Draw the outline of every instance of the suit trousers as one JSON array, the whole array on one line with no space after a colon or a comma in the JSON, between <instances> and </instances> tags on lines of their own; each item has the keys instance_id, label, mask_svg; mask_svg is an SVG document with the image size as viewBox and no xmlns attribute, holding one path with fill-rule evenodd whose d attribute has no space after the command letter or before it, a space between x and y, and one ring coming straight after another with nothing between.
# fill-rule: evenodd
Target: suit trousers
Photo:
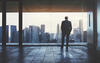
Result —
<instances>
[{"instance_id":1,"label":"suit trousers","mask_svg":"<svg viewBox=\"0 0 100 63\"><path fill-rule=\"evenodd\" d=\"M69 35L71 34L68 34L62 33L62 43L61 47L63 48L64 44L64 39L66 36L66 48L68 48L69 39Z\"/></svg>"}]
</instances>

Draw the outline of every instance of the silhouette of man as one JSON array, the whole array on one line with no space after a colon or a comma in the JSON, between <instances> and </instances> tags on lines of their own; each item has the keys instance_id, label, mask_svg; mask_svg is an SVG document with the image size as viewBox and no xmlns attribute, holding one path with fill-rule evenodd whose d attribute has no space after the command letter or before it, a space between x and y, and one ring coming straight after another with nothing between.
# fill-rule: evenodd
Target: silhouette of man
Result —
<instances>
[{"instance_id":1,"label":"silhouette of man","mask_svg":"<svg viewBox=\"0 0 100 63\"><path fill-rule=\"evenodd\" d=\"M70 21L69 21L67 16L66 15L64 22L63 20L61 25L62 37L62 43L61 48L63 48L64 44L64 37L66 37L66 49L68 49L69 36L72 29L72 25Z\"/></svg>"}]
</instances>

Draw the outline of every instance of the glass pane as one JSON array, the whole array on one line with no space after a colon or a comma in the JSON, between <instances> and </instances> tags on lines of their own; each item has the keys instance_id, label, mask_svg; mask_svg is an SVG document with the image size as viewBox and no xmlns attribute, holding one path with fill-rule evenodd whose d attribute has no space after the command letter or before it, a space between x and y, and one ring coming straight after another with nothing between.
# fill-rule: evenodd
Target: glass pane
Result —
<instances>
[{"instance_id":1,"label":"glass pane","mask_svg":"<svg viewBox=\"0 0 100 63\"><path fill-rule=\"evenodd\" d=\"M18 43L18 13L16 12L17 13L13 12L7 12L7 31L8 41L6 42L13 43Z\"/></svg>"},{"instance_id":2,"label":"glass pane","mask_svg":"<svg viewBox=\"0 0 100 63\"><path fill-rule=\"evenodd\" d=\"M77 42L82 42L86 41L84 42L88 41L86 40L87 28L87 13L83 12L24 12L23 15L23 43L61 43L61 34L62 36L61 28L61 24L64 19L65 21L65 16L66 16L70 17L67 19L70 19L68 20L72 22L72 31L70 35L70 42L74 43Z\"/></svg>"},{"instance_id":3,"label":"glass pane","mask_svg":"<svg viewBox=\"0 0 100 63\"><path fill-rule=\"evenodd\" d=\"M17 1L9 1L7 2L7 30L6 31L8 32L6 34L7 35L7 39L9 40L7 41L8 43L11 44L11 43L20 43L18 42L18 33L19 31L18 31L18 24L20 24L18 23L19 18L18 18L18 15L19 15L17 11L18 11L18 2ZM13 10L14 10L14 11ZM12 12L13 11L13 12Z\"/></svg>"}]
</instances>

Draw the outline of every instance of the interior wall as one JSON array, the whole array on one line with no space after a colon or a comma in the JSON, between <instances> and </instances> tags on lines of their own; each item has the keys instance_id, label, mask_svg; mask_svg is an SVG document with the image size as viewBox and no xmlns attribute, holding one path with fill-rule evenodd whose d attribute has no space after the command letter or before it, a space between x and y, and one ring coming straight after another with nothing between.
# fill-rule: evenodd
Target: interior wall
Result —
<instances>
[{"instance_id":1,"label":"interior wall","mask_svg":"<svg viewBox=\"0 0 100 63\"><path fill-rule=\"evenodd\" d=\"M93 30L93 12L88 12L88 22L87 20L88 24L87 34L87 38L88 46L90 48L92 48L93 44L94 46L94 42L93 38L94 40L93 35L94 35Z\"/></svg>"},{"instance_id":2,"label":"interior wall","mask_svg":"<svg viewBox=\"0 0 100 63\"><path fill-rule=\"evenodd\" d=\"M97 3L97 31L98 37L97 44L97 48L100 52L100 0L98 0Z\"/></svg>"},{"instance_id":3,"label":"interior wall","mask_svg":"<svg viewBox=\"0 0 100 63\"><path fill-rule=\"evenodd\" d=\"M88 36L87 34L88 40L88 47L92 50L96 50L97 46L97 34L98 36L97 31L97 11L96 10L97 8L96 3L97 5L96 0L90 0L91 3L89 4L92 6L89 7L88 18L88 29L87 30L88 34L87 32Z\"/></svg>"}]
</instances>

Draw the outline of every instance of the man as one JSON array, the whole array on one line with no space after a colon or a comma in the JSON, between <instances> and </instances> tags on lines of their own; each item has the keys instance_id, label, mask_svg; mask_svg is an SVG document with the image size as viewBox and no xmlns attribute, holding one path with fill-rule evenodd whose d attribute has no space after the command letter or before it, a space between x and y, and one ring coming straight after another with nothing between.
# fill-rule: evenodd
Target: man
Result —
<instances>
[{"instance_id":1,"label":"man","mask_svg":"<svg viewBox=\"0 0 100 63\"><path fill-rule=\"evenodd\" d=\"M66 15L64 22L63 20L61 25L62 35L62 43L61 48L63 48L64 44L64 37L66 37L66 49L68 49L69 36L72 29L72 25L70 21L69 21L67 16Z\"/></svg>"}]
</instances>

